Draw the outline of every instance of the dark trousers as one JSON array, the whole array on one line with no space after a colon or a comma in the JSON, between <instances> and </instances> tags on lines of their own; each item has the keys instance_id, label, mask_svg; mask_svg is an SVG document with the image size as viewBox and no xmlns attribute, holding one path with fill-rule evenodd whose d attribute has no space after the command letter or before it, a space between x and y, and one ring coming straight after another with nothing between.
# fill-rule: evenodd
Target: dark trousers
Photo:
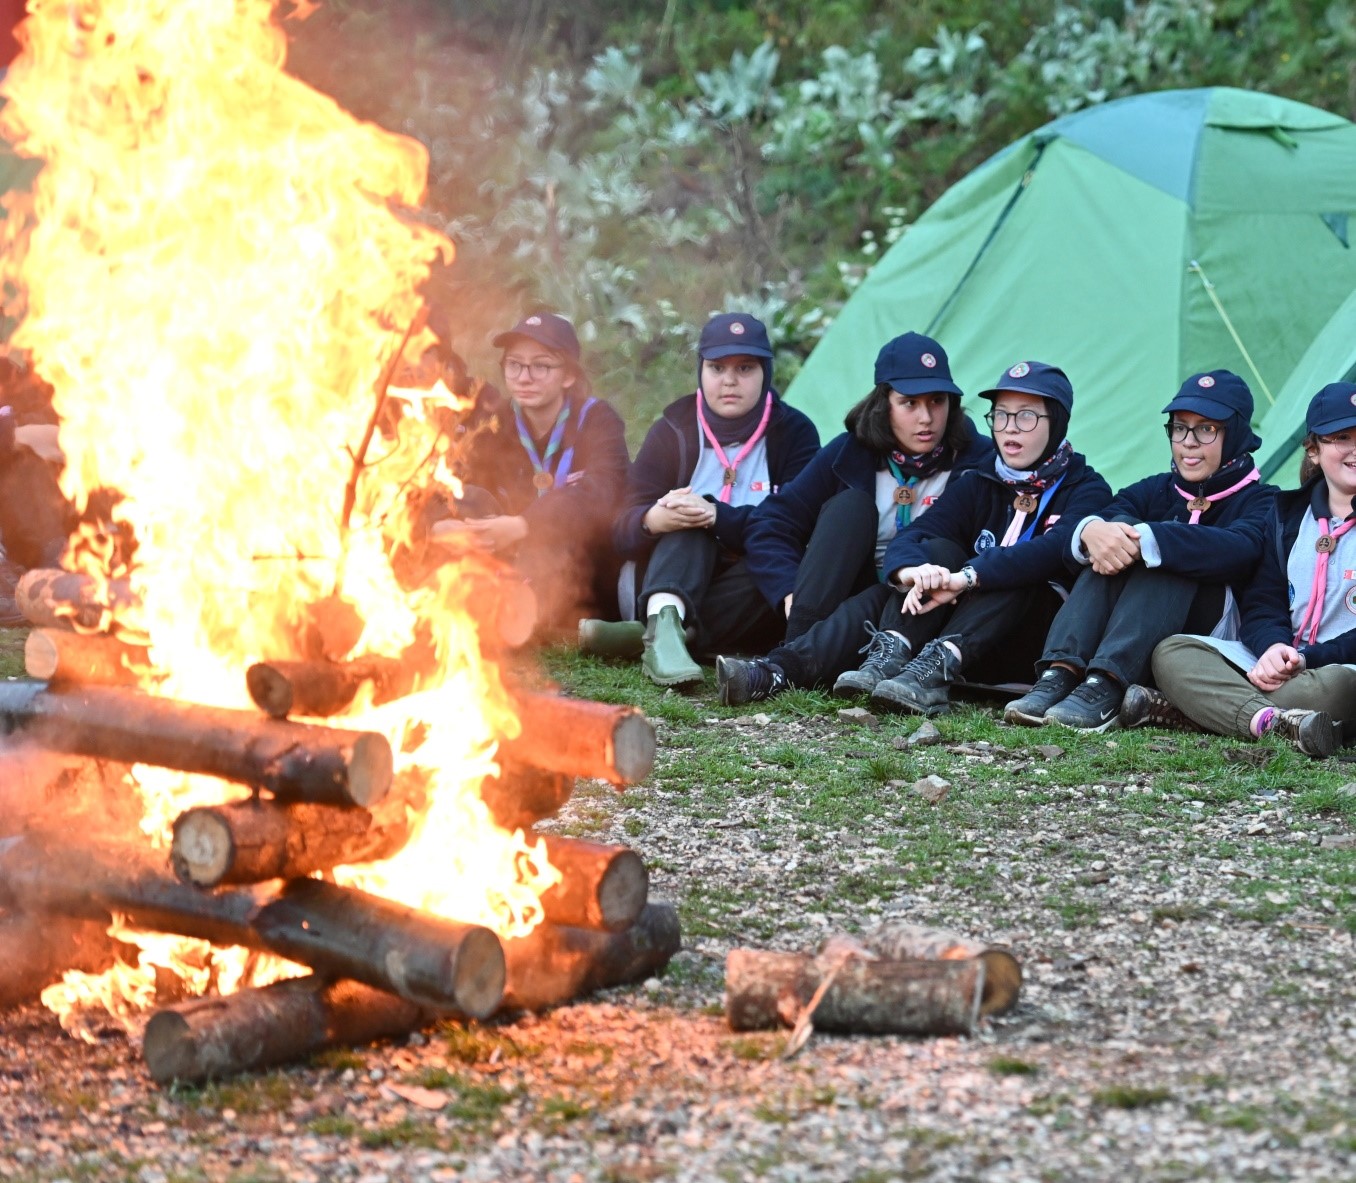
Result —
<instances>
[{"instance_id":1,"label":"dark trousers","mask_svg":"<svg viewBox=\"0 0 1356 1183\"><path fill-rule=\"evenodd\" d=\"M772 609L759 591L743 558L724 553L713 533L689 528L661 535L645 567L635 615L643 620L648 597L662 592L680 597L685 605L685 622L696 630L695 650L701 654L734 651L762 654L783 638L784 626L780 611Z\"/></svg>"},{"instance_id":2,"label":"dark trousers","mask_svg":"<svg viewBox=\"0 0 1356 1183\"><path fill-rule=\"evenodd\" d=\"M789 641L802 635L818 622L829 617L846 599L880 581L874 560L878 526L878 513L873 497L859 490L845 489L824 503L797 572L792 607L786 625L786 636Z\"/></svg>"},{"instance_id":3,"label":"dark trousers","mask_svg":"<svg viewBox=\"0 0 1356 1183\"><path fill-rule=\"evenodd\" d=\"M1101 576L1089 568L1080 575L1069 598L1053 621L1039 665L1043 668L1055 662L1066 663L1081 672L1096 671L1108 674L1124 685L1141 682L1149 675L1151 658L1156 644L1177 633L1209 634L1221 618L1225 601L1224 585L1198 583L1190 578L1138 565L1112 576Z\"/></svg>"}]
</instances>

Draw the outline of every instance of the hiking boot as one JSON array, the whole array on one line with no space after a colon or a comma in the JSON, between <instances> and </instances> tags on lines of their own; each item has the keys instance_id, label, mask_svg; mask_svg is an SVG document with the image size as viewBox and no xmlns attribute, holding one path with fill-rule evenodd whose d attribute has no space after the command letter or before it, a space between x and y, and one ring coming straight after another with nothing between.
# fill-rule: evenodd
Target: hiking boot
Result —
<instances>
[{"instance_id":1,"label":"hiking boot","mask_svg":"<svg viewBox=\"0 0 1356 1183\"><path fill-rule=\"evenodd\" d=\"M639 621L614 622L597 619L581 619L579 623L578 644L580 653L603 657L633 659L642 656L645 626Z\"/></svg>"},{"instance_id":2,"label":"hiking boot","mask_svg":"<svg viewBox=\"0 0 1356 1183\"><path fill-rule=\"evenodd\" d=\"M1316 759L1323 759L1333 754L1340 741L1339 727L1325 711L1277 710L1266 732L1279 735L1292 742L1301 753Z\"/></svg>"},{"instance_id":3,"label":"hiking boot","mask_svg":"<svg viewBox=\"0 0 1356 1183\"><path fill-rule=\"evenodd\" d=\"M1167 698L1161 691L1153 688L1132 684L1126 689L1118 717L1121 729L1132 729L1147 726L1173 730L1200 731L1199 727Z\"/></svg>"},{"instance_id":4,"label":"hiking boot","mask_svg":"<svg viewBox=\"0 0 1356 1183\"><path fill-rule=\"evenodd\" d=\"M790 688L790 684L782 668L764 658L745 660L718 655L716 662L719 698L721 706L736 706L768 699Z\"/></svg>"},{"instance_id":5,"label":"hiking boot","mask_svg":"<svg viewBox=\"0 0 1356 1183\"><path fill-rule=\"evenodd\" d=\"M1007 723L1030 726L1041 726L1046 720L1047 710L1066 699L1079 683L1080 679L1077 673L1061 666L1053 665L1044 670L1029 692L1006 705L1003 718Z\"/></svg>"},{"instance_id":6,"label":"hiking boot","mask_svg":"<svg viewBox=\"0 0 1356 1183\"><path fill-rule=\"evenodd\" d=\"M1046 722L1084 731L1103 732L1118 726L1118 714L1124 695L1124 690L1120 683L1109 677L1095 673L1089 675L1061 702L1049 708L1044 717Z\"/></svg>"},{"instance_id":7,"label":"hiking boot","mask_svg":"<svg viewBox=\"0 0 1356 1183\"><path fill-rule=\"evenodd\" d=\"M908 643L901 634L878 629L868 621L865 626L870 635L867 643L857 652L866 654L866 658L859 668L841 673L832 687L833 695L840 698L848 698L871 693L880 681L898 676L909 660L911 651Z\"/></svg>"},{"instance_id":8,"label":"hiking boot","mask_svg":"<svg viewBox=\"0 0 1356 1183\"><path fill-rule=\"evenodd\" d=\"M661 686L681 686L699 683L703 680L702 670L688 653L683 623L674 605L665 605L657 615L649 616L644 630L642 664L643 671L650 680Z\"/></svg>"},{"instance_id":9,"label":"hiking boot","mask_svg":"<svg viewBox=\"0 0 1356 1183\"><path fill-rule=\"evenodd\" d=\"M881 680L872 692L870 705L888 711L904 711L930 716L948 713L950 705L948 685L956 679L961 661L944 642L947 638L937 638L927 643L896 677Z\"/></svg>"}]
</instances>

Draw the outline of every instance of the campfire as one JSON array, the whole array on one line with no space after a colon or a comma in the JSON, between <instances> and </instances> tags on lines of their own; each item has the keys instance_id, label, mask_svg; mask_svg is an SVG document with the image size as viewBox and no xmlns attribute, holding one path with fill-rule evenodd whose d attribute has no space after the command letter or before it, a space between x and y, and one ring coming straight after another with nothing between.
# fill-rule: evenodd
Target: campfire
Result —
<instances>
[{"instance_id":1,"label":"campfire","mask_svg":"<svg viewBox=\"0 0 1356 1183\"><path fill-rule=\"evenodd\" d=\"M678 947L673 908L648 901L647 869L631 850L532 833L568 800L576 776L635 784L653 764L654 732L638 711L564 699L537 684L513 654L531 630L531 592L485 554L420 533L421 493L454 484L439 423L465 407L442 385L415 393L392 383L430 341L419 287L453 247L420 212L428 160L420 144L359 121L282 71L286 45L274 0L30 0L20 55L4 82L0 129L19 151L45 161L31 194L7 196L2 267L18 346L53 389L66 459L62 487L83 515L61 571L29 572L17 597L34 628L25 651L30 680L0 686L0 714L14 763L36 744L87 792L134 795L136 825L114 835L39 825L0 838L0 918L17 953L0 972L0 1000L38 992L73 1031L96 1003L137 1032L156 1080L196 1080L410 1029L438 1013L482 1019L505 1007L539 1007L656 971Z\"/></svg>"}]
</instances>

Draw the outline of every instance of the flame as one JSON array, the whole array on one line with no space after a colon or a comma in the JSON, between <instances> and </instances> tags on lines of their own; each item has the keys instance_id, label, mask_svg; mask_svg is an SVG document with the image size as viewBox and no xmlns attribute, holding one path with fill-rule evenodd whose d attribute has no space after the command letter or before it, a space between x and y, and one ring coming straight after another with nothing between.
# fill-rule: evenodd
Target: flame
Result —
<instances>
[{"instance_id":1,"label":"flame","mask_svg":"<svg viewBox=\"0 0 1356 1183\"><path fill-rule=\"evenodd\" d=\"M243 670L254 659L301 657L318 632L328 655L401 655L422 644L434 654L413 695L343 721L387 734L400 772L429 778L431 804L401 857L344 877L400 902L518 934L537 922L539 892L558 878L540 850L494 826L475 790L494 771L495 742L518 728L496 666L484 657L469 584L448 567L413 590L401 587L389 556L410 528L403 518L410 488L440 478L438 433L417 398L393 438L381 436L358 458L404 343L421 347L419 284L453 245L412 213L424 196L428 158L422 145L356 119L282 70L287 41L274 19L277 0L29 0L19 56L1 86L0 129L20 152L46 161L30 193L6 196L0 269L21 322L12 339L54 389L67 461L63 490L88 513L67 561L101 580L128 580L138 610L116 612L110 626L148 641L160 693L217 706L246 706ZM161 844L181 809L224 797L221 782L139 767L146 831ZM132 999L142 989L122 983L114 993ZM356 624L327 629L326 614Z\"/></svg>"}]
</instances>

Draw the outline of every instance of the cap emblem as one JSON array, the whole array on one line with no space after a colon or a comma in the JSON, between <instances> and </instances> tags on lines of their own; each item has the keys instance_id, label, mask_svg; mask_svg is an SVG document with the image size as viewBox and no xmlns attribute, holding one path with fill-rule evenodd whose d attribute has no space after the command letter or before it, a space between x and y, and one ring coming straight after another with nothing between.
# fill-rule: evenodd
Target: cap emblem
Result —
<instances>
[{"instance_id":1,"label":"cap emblem","mask_svg":"<svg viewBox=\"0 0 1356 1183\"><path fill-rule=\"evenodd\" d=\"M920 358L921 364L930 369L936 367L937 363L935 356L930 353L923 353Z\"/></svg>"},{"instance_id":2,"label":"cap emblem","mask_svg":"<svg viewBox=\"0 0 1356 1183\"><path fill-rule=\"evenodd\" d=\"M745 331L745 327L741 322L735 321L730 324L729 329L730 332L735 335L742 335Z\"/></svg>"},{"instance_id":3,"label":"cap emblem","mask_svg":"<svg viewBox=\"0 0 1356 1183\"><path fill-rule=\"evenodd\" d=\"M1008 376L1012 378L1021 378L1027 375L1030 371L1030 366L1025 362L1019 362L1011 367L1008 371Z\"/></svg>"},{"instance_id":4,"label":"cap emblem","mask_svg":"<svg viewBox=\"0 0 1356 1183\"><path fill-rule=\"evenodd\" d=\"M1198 386L1205 388L1212 388L1215 384L1215 379L1211 376L1207 374L1202 376L1198 379Z\"/></svg>"},{"instance_id":5,"label":"cap emblem","mask_svg":"<svg viewBox=\"0 0 1356 1183\"><path fill-rule=\"evenodd\" d=\"M1350 403L1354 406L1356 406L1356 392L1353 392L1349 399Z\"/></svg>"}]
</instances>

